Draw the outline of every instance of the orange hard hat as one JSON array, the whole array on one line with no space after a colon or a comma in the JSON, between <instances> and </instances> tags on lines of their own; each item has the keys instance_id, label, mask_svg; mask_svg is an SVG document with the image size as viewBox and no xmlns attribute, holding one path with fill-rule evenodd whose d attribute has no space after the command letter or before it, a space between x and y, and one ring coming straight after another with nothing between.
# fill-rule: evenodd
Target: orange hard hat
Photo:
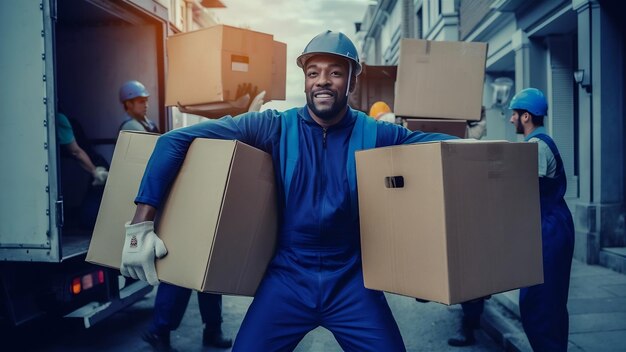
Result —
<instances>
[{"instance_id":1,"label":"orange hard hat","mask_svg":"<svg viewBox=\"0 0 626 352\"><path fill-rule=\"evenodd\" d=\"M382 101L378 101L373 104L372 105L369 112L369 116L374 117L372 118L377 119L383 114L391 112L391 108L384 102Z\"/></svg>"}]
</instances>

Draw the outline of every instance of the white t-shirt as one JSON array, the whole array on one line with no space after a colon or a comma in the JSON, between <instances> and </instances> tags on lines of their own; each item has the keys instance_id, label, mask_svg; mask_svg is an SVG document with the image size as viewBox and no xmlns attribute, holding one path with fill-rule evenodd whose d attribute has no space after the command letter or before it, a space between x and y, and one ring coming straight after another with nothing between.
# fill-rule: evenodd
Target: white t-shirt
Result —
<instances>
[{"instance_id":1,"label":"white t-shirt","mask_svg":"<svg viewBox=\"0 0 626 352\"><path fill-rule=\"evenodd\" d=\"M539 177L545 177L554 178L555 176L557 163L554 155L548 145L543 141L538 138L534 137L530 139L529 138L528 142L538 143L538 169Z\"/></svg>"}]
</instances>

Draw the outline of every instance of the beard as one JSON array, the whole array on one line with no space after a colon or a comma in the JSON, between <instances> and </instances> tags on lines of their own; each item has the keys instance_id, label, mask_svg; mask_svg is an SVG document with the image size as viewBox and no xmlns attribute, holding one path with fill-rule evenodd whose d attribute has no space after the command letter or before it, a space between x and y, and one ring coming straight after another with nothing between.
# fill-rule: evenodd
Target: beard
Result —
<instances>
[{"instance_id":1,"label":"beard","mask_svg":"<svg viewBox=\"0 0 626 352\"><path fill-rule=\"evenodd\" d=\"M306 95L307 104L308 108L319 118L326 121L332 120L334 118L339 114L343 112L343 110L347 105L348 100L348 96L343 94L339 94L335 91L331 92L334 98L334 102L329 106L325 105L319 106L321 107L316 106L314 96L320 90L308 92L310 93ZM323 91L329 91L328 89Z\"/></svg>"},{"instance_id":2,"label":"beard","mask_svg":"<svg viewBox=\"0 0 626 352\"><path fill-rule=\"evenodd\" d=\"M516 122L515 126L516 128L516 133L519 134L524 134L524 129L522 124L519 118Z\"/></svg>"}]
</instances>

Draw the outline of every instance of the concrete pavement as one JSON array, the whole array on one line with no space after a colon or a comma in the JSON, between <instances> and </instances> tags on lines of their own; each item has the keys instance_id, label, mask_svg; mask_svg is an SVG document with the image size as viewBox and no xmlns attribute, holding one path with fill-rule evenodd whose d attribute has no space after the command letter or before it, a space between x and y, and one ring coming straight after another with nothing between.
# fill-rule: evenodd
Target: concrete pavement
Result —
<instances>
[{"instance_id":1,"label":"concrete pavement","mask_svg":"<svg viewBox=\"0 0 626 352\"><path fill-rule=\"evenodd\" d=\"M626 351L626 276L606 268L593 265L586 265L574 259L572 267L568 305L570 317L570 329L568 350L573 352L610 351ZM507 351L532 351L520 323L519 316L519 309L517 304L518 294L517 290L497 295L487 302L482 321L482 326L485 332Z\"/></svg>"},{"instance_id":2,"label":"concrete pavement","mask_svg":"<svg viewBox=\"0 0 626 352\"><path fill-rule=\"evenodd\" d=\"M482 321L482 329L477 333L478 345L460 348L448 346L446 342L459 325L462 313L460 305L447 306L436 303L418 303L414 299L387 293L387 298L409 352L444 351L474 352L481 351L532 351L521 326L517 304L517 290L495 296L487 301ZM586 265L574 260L569 300L570 322L569 351L577 352L604 351L626 351L626 276L602 267ZM89 329L62 323L45 324L16 336L3 336L0 345L0 350L15 351L77 352L86 350L98 352L129 351L150 352L151 348L138 337L147 328L152 318L155 290L143 300ZM193 295L180 328L172 333L172 344L181 352L204 351L208 352L229 351L212 348L203 348L201 344L202 326L195 293ZM251 301L249 297L223 296L223 329L229 336L235 336ZM308 334L296 348L295 352L335 352L341 350L331 333L321 327Z\"/></svg>"}]
</instances>

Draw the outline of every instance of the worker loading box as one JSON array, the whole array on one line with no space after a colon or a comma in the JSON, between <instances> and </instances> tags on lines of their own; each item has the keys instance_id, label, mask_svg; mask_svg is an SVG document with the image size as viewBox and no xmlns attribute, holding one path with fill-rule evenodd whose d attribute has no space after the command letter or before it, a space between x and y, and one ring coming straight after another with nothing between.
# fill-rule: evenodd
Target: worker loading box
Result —
<instances>
[{"instance_id":1,"label":"worker loading box","mask_svg":"<svg viewBox=\"0 0 626 352\"><path fill-rule=\"evenodd\" d=\"M165 105L170 106L180 105L187 106L194 106L235 101L242 86L246 84L266 92L266 100L276 100L285 99L286 69L286 44L274 41L272 35L245 29L222 25L218 25L194 31L176 34L167 38L168 68Z\"/></svg>"},{"instance_id":2,"label":"worker loading box","mask_svg":"<svg viewBox=\"0 0 626 352\"><path fill-rule=\"evenodd\" d=\"M398 146L356 152L362 253L365 287L448 304L463 302L495 293L538 284L543 282L539 195L537 177L537 144L463 140Z\"/></svg>"},{"instance_id":3,"label":"worker loading box","mask_svg":"<svg viewBox=\"0 0 626 352\"><path fill-rule=\"evenodd\" d=\"M168 251L167 255L155 263L159 280L179 286L206 292L253 296L275 249L277 226L276 195L274 175L271 157L266 153L237 141L228 140L196 139L191 145L181 169L158 216L156 228ZM133 132L121 132L114 152L111 168L86 261L115 268L120 268L126 221L132 219L135 208L134 202L144 170L156 143L157 135Z\"/></svg>"}]
</instances>

